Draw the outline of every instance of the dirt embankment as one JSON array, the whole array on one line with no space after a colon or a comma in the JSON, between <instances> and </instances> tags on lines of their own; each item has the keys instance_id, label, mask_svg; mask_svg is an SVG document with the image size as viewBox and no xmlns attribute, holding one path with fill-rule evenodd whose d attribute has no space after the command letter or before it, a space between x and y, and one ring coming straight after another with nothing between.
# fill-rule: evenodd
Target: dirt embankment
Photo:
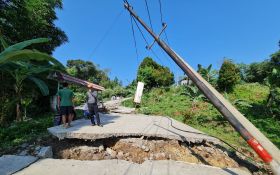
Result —
<instances>
[{"instance_id":1,"label":"dirt embankment","mask_svg":"<svg viewBox=\"0 0 280 175\"><path fill-rule=\"evenodd\" d=\"M215 147L214 145L208 143L197 145L190 145L173 140L151 139L148 140L139 138L123 138L119 139L110 139L95 141L95 142L75 140L63 140L59 142L52 142L52 145L54 153L54 157L60 159L92 160L113 159L120 159L130 161L137 163L142 163L146 160L173 160L194 163L204 164L223 168L230 167L239 167L239 164L235 160L228 156L227 152Z\"/></svg>"}]
</instances>

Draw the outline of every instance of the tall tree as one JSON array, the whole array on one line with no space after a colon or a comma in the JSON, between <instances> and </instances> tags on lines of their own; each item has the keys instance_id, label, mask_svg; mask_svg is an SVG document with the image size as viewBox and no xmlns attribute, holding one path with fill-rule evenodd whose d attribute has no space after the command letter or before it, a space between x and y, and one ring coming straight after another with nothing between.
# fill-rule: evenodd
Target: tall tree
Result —
<instances>
[{"instance_id":1,"label":"tall tree","mask_svg":"<svg viewBox=\"0 0 280 175\"><path fill-rule=\"evenodd\" d=\"M68 41L67 37L62 30L55 26L54 22L57 18L55 10L56 8L61 9L62 7L62 0L6 0L2 0L0 4L0 28L3 35L4 35L7 42L13 44L26 40L42 37L50 38L51 42L47 45L45 44L41 44L35 45L30 47L46 53L51 54L54 49L64 43Z\"/></svg>"},{"instance_id":2,"label":"tall tree","mask_svg":"<svg viewBox=\"0 0 280 175\"><path fill-rule=\"evenodd\" d=\"M162 66L155 62L152 58L146 57L139 66L137 74L137 81L141 81L145 83L145 87L148 89L155 87L160 87L169 86L173 84L174 82L174 74L170 71L168 67L166 67Z\"/></svg>"},{"instance_id":3,"label":"tall tree","mask_svg":"<svg viewBox=\"0 0 280 175\"><path fill-rule=\"evenodd\" d=\"M226 91L228 90L232 90L232 89L240 80L240 72L236 65L230 60L229 59L225 59L223 63L219 72L218 83L217 81L219 89Z\"/></svg>"},{"instance_id":4,"label":"tall tree","mask_svg":"<svg viewBox=\"0 0 280 175\"><path fill-rule=\"evenodd\" d=\"M265 83L265 82L271 71L271 66L269 60L265 60L265 61L258 63L254 63L250 64L246 72L246 81L249 82L254 82Z\"/></svg>"}]
</instances>

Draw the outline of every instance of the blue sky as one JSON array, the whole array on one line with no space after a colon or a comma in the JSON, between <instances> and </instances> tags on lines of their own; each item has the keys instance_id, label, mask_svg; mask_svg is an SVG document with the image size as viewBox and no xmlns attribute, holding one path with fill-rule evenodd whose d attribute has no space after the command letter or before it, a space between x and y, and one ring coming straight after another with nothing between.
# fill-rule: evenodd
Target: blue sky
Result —
<instances>
[{"instance_id":1,"label":"blue sky","mask_svg":"<svg viewBox=\"0 0 280 175\"><path fill-rule=\"evenodd\" d=\"M171 47L192 66L196 68L198 63L205 66L212 64L217 70L221 65L224 57L230 58L239 63L250 63L264 60L279 49L278 42L280 39L280 15L279 10L280 4L280 0L270 0L266 1L262 0L161 0L162 4L163 19L168 25L166 30L169 41ZM124 8L122 0L83 0L81 1L63 0L64 5L63 10L57 10L58 19L55 23L59 27L66 32L69 42L57 48L52 55L58 59L63 63L68 59L80 59L89 60L99 65L102 69L106 68L110 69L110 78L118 77L125 85L132 81L136 76L138 65L144 57L149 56L159 63L169 67L177 77L184 74L163 51L155 44L153 49L159 58L158 60L150 51L145 50L145 43L136 27L134 25L139 55L138 60L135 51L129 14ZM150 10L154 30L158 33L161 29L160 13L158 0L147 0ZM129 2L140 17L149 24L147 13L144 0L130 0ZM149 42L152 43L152 39L145 31L145 35ZM106 33L108 33L102 43L98 45Z\"/></svg>"}]
</instances>

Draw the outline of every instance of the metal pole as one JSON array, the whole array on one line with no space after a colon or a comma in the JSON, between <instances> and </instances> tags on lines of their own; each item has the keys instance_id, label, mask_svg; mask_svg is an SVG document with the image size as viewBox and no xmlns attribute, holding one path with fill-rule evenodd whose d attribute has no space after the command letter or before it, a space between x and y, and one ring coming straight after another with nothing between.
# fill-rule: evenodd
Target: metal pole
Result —
<instances>
[{"instance_id":1,"label":"metal pole","mask_svg":"<svg viewBox=\"0 0 280 175\"><path fill-rule=\"evenodd\" d=\"M205 80L189 65L176 53L166 44L162 41L159 38L136 14L128 3L125 3L124 6L138 21L152 36L159 45L173 60L188 76L196 85L211 102L221 113L229 122L234 128L243 138L257 154L261 157L263 161L271 166L272 170L276 175L280 175L280 152L276 146L272 143L251 123L233 106L213 87ZM253 133L257 139L257 140L253 137ZM262 145L259 143L261 141ZM267 150L270 152L268 154Z\"/></svg>"}]
</instances>

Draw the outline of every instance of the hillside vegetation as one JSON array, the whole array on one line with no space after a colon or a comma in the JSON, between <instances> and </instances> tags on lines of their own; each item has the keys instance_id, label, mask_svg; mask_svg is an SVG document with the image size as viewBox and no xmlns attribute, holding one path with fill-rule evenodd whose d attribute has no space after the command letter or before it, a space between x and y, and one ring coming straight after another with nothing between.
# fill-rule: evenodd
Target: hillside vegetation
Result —
<instances>
[{"instance_id":1,"label":"hillside vegetation","mask_svg":"<svg viewBox=\"0 0 280 175\"><path fill-rule=\"evenodd\" d=\"M215 108L199 92L195 87L190 88L190 87L181 86L175 87L173 86L169 88L155 88L150 91L144 92L141 105L138 109L138 112L151 115L155 115L168 116L187 124L206 133L222 139L234 146L248 148L247 144ZM227 99L257 127L275 144L280 148L280 140L279 136L280 130L280 122L275 118L270 116L269 112L267 109L266 105L269 93L269 87L256 83L247 83L245 84L239 84L233 88L232 92L223 94ZM129 100L122 103L126 106L133 106L132 100Z\"/></svg>"}]
</instances>

